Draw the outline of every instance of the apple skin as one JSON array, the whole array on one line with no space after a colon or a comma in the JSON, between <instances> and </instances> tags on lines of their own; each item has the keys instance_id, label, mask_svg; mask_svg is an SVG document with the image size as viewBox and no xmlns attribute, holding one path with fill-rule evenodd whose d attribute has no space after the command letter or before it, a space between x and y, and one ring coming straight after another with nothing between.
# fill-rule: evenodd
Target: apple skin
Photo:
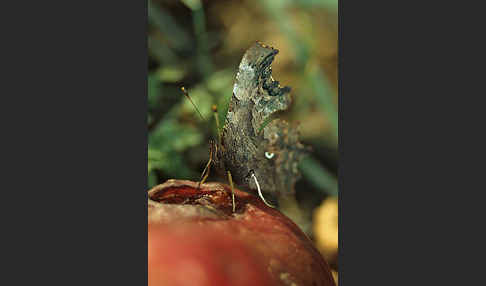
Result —
<instances>
[{"instance_id":1,"label":"apple skin","mask_svg":"<svg viewBox=\"0 0 486 286\"><path fill-rule=\"evenodd\" d=\"M198 182L180 180L170 180L149 190L148 215L148 286L175 286L190 285L194 286L253 285L308 285L319 286L335 285L329 266L310 240L292 221L277 210L266 206L260 199L248 193L235 189L236 212L232 213L231 190L228 185L217 183L202 184L198 190Z\"/></svg>"}]
</instances>

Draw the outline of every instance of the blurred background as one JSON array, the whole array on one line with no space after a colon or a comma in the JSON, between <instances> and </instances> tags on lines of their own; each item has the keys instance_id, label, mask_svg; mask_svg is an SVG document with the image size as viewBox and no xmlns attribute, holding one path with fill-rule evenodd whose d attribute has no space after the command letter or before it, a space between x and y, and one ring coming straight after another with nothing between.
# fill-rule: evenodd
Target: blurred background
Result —
<instances>
[{"instance_id":1,"label":"blurred background","mask_svg":"<svg viewBox=\"0 0 486 286\"><path fill-rule=\"evenodd\" d=\"M337 184L338 144L337 90L338 34L338 0L247 0L243 1L151 0L148 4L149 27L148 31L149 64L148 81L148 156L149 188L172 178L198 181L209 155L209 138L216 138L216 127L211 109L212 104L218 105L219 119L223 124L232 93L234 78L244 52L257 40L280 50L273 64L273 77L284 86L291 86L293 103L290 109L281 116L293 125L299 125L301 142L313 150L299 165L302 175L296 186L296 196L279 201L281 211L294 220L314 241L337 275L338 229ZM207 121L202 121L190 103L181 93L180 86L185 86L194 102ZM225 178L209 177L209 181L226 182Z\"/></svg>"}]
</instances>

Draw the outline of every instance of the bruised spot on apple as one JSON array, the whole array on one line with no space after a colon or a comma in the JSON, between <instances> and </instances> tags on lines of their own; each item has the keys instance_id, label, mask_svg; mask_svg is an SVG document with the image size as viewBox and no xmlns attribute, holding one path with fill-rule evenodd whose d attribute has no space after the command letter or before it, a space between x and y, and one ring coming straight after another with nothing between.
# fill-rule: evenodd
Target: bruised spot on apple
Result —
<instances>
[{"instance_id":1,"label":"bruised spot on apple","mask_svg":"<svg viewBox=\"0 0 486 286\"><path fill-rule=\"evenodd\" d=\"M329 266L307 237L293 222L278 211L268 207L256 197L248 193L235 189L236 203L236 213L232 212L231 188L225 184L215 183L202 184L197 190L197 182L181 180L170 180L149 190L148 215L148 270L149 286L174 286L185 285L202 286L237 285L335 285Z\"/></svg>"}]
</instances>

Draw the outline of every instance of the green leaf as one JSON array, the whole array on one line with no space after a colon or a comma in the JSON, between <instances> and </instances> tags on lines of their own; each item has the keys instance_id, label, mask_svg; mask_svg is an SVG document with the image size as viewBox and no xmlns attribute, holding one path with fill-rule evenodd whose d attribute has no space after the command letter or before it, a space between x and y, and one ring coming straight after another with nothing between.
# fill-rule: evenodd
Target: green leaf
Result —
<instances>
[{"instance_id":1,"label":"green leaf","mask_svg":"<svg viewBox=\"0 0 486 286\"><path fill-rule=\"evenodd\" d=\"M207 80L207 86L209 91L212 92L220 92L224 90L231 90L233 85L234 78L233 74L233 70L226 69L228 70L223 70L213 73Z\"/></svg>"},{"instance_id":2,"label":"green leaf","mask_svg":"<svg viewBox=\"0 0 486 286\"><path fill-rule=\"evenodd\" d=\"M310 8L321 7L328 9L329 11L337 13L338 9L338 0L297 0L299 1L295 1L302 7L306 7Z\"/></svg>"},{"instance_id":3,"label":"green leaf","mask_svg":"<svg viewBox=\"0 0 486 286\"><path fill-rule=\"evenodd\" d=\"M169 83L173 83L178 82L183 79L186 73L186 69L185 71L182 66L165 66L161 68L156 72L156 73L159 80L163 82Z\"/></svg>"},{"instance_id":4,"label":"green leaf","mask_svg":"<svg viewBox=\"0 0 486 286\"><path fill-rule=\"evenodd\" d=\"M334 101L336 93L332 89L329 83L323 73L319 67L316 67L309 73L311 84L317 97L318 102L320 107L324 114L326 114L332 126L334 136L337 143L338 133L338 117L337 106Z\"/></svg>"},{"instance_id":5,"label":"green leaf","mask_svg":"<svg viewBox=\"0 0 486 286\"><path fill-rule=\"evenodd\" d=\"M158 184L157 179L157 177L154 172L149 172L148 177L148 187L149 189L153 187Z\"/></svg>"},{"instance_id":6,"label":"green leaf","mask_svg":"<svg viewBox=\"0 0 486 286\"><path fill-rule=\"evenodd\" d=\"M149 1L148 10L148 17L149 23L157 27L161 33L165 35L168 40L179 50L187 50L190 46L191 40L186 30L179 25L170 13L167 13L163 8L153 5L152 1Z\"/></svg>"},{"instance_id":7,"label":"green leaf","mask_svg":"<svg viewBox=\"0 0 486 286\"><path fill-rule=\"evenodd\" d=\"M305 178L318 189L324 193L333 196L338 196L338 186L337 179L323 166L316 160L309 156L305 156L302 160L299 165L300 170Z\"/></svg>"},{"instance_id":8,"label":"green leaf","mask_svg":"<svg viewBox=\"0 0 486 286\"><path fill-rule=\"evenodd\" d=\"M177 178L181 178L194 179L198 177L186 162L183 152L202 143L203 137L199 131L194 127L180 123L174 118L169 117L161 122L149 133L148 140L149 149L148 156L148 167L149 171L156 170L161 170L168 175Z\"/></svg>"},{"instance_id":9,"label":"green leaf","mask_svg":"<svg viewBox=\"0 0 486 286\"><path fill-rule=\"evenodd\" d=\"M200 0L181 0L187 7L194 11L200 9L202 7L201 2Z\"/></svg>"},{"instance_id":10,"label":"green leaf","mask_svg":"<svg viewBox=\"0 0 486 286\"><path fill-rule=\"evenodd\" d=\"M147 115L147 124L149 125L153 122L153 118L151 114L149 112Z\"/></svg>"},{"instance_id":11,"label":"green leaf","mask_svg":"<svg viewBox=\"0 0 486 286\"><path fill-rule=\"evenodd\" d=\"M160 152L181 152L189 148L197 145L201 143L203 138L196 128L186 125L181 124L172 119L161 121L161 123L149 134L148 142L151 149L157 150Z\"/></svg>"},{"instance_id":12,"label":"green leaf","mask_svg":"<svg viewBox=\"0 0 486 286\"><path fill-rule=\"evenodd\" d=\"M149 107L154 107L157 103L159 97L161 93L160 92L160 83L158 77L153 73L148 75L148 103Z\"/></svg>"},{"instance_id":13,"label":"green leaf","mask_svg":"<svg viewBox=\"0 0 486 286\"><path fill-rule=\"evenodd\" d=\"M159 150L151 149L149 146L148 153L148 171L149 173L155 169L165 169L168 162L166 153L158 151Z\"/></svg>"}]
</instances>

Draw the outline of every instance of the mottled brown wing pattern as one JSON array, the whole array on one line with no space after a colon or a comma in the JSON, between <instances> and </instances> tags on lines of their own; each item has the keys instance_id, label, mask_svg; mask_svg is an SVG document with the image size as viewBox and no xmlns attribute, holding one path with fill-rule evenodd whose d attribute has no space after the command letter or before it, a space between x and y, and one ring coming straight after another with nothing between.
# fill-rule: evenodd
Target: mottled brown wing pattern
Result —
<instances>
[{"instance_id":1,"label":"mottled brown wing pattern","mask_svg":"<svg viewBox=\"0 0 486 286\"><path fill-rule=\"evenodd\" d=\"M257 43L247 50L239 66L230 103L221 138L221 142L217 143L214 161L217 168L221 171L230 171L236 184L255 190L256 185L249 175L252 170L259 182L263 192L278 195L282 193L293 193L295 183L300 176L297 166L305 150L304 146L298 141L298 131L286 122L280 119L275 119L265 125L275 112L286 110L291 105L290 88L280 86L279 82L273 79L271 65L279 50Z\"/></svg>"}]
</instances>

